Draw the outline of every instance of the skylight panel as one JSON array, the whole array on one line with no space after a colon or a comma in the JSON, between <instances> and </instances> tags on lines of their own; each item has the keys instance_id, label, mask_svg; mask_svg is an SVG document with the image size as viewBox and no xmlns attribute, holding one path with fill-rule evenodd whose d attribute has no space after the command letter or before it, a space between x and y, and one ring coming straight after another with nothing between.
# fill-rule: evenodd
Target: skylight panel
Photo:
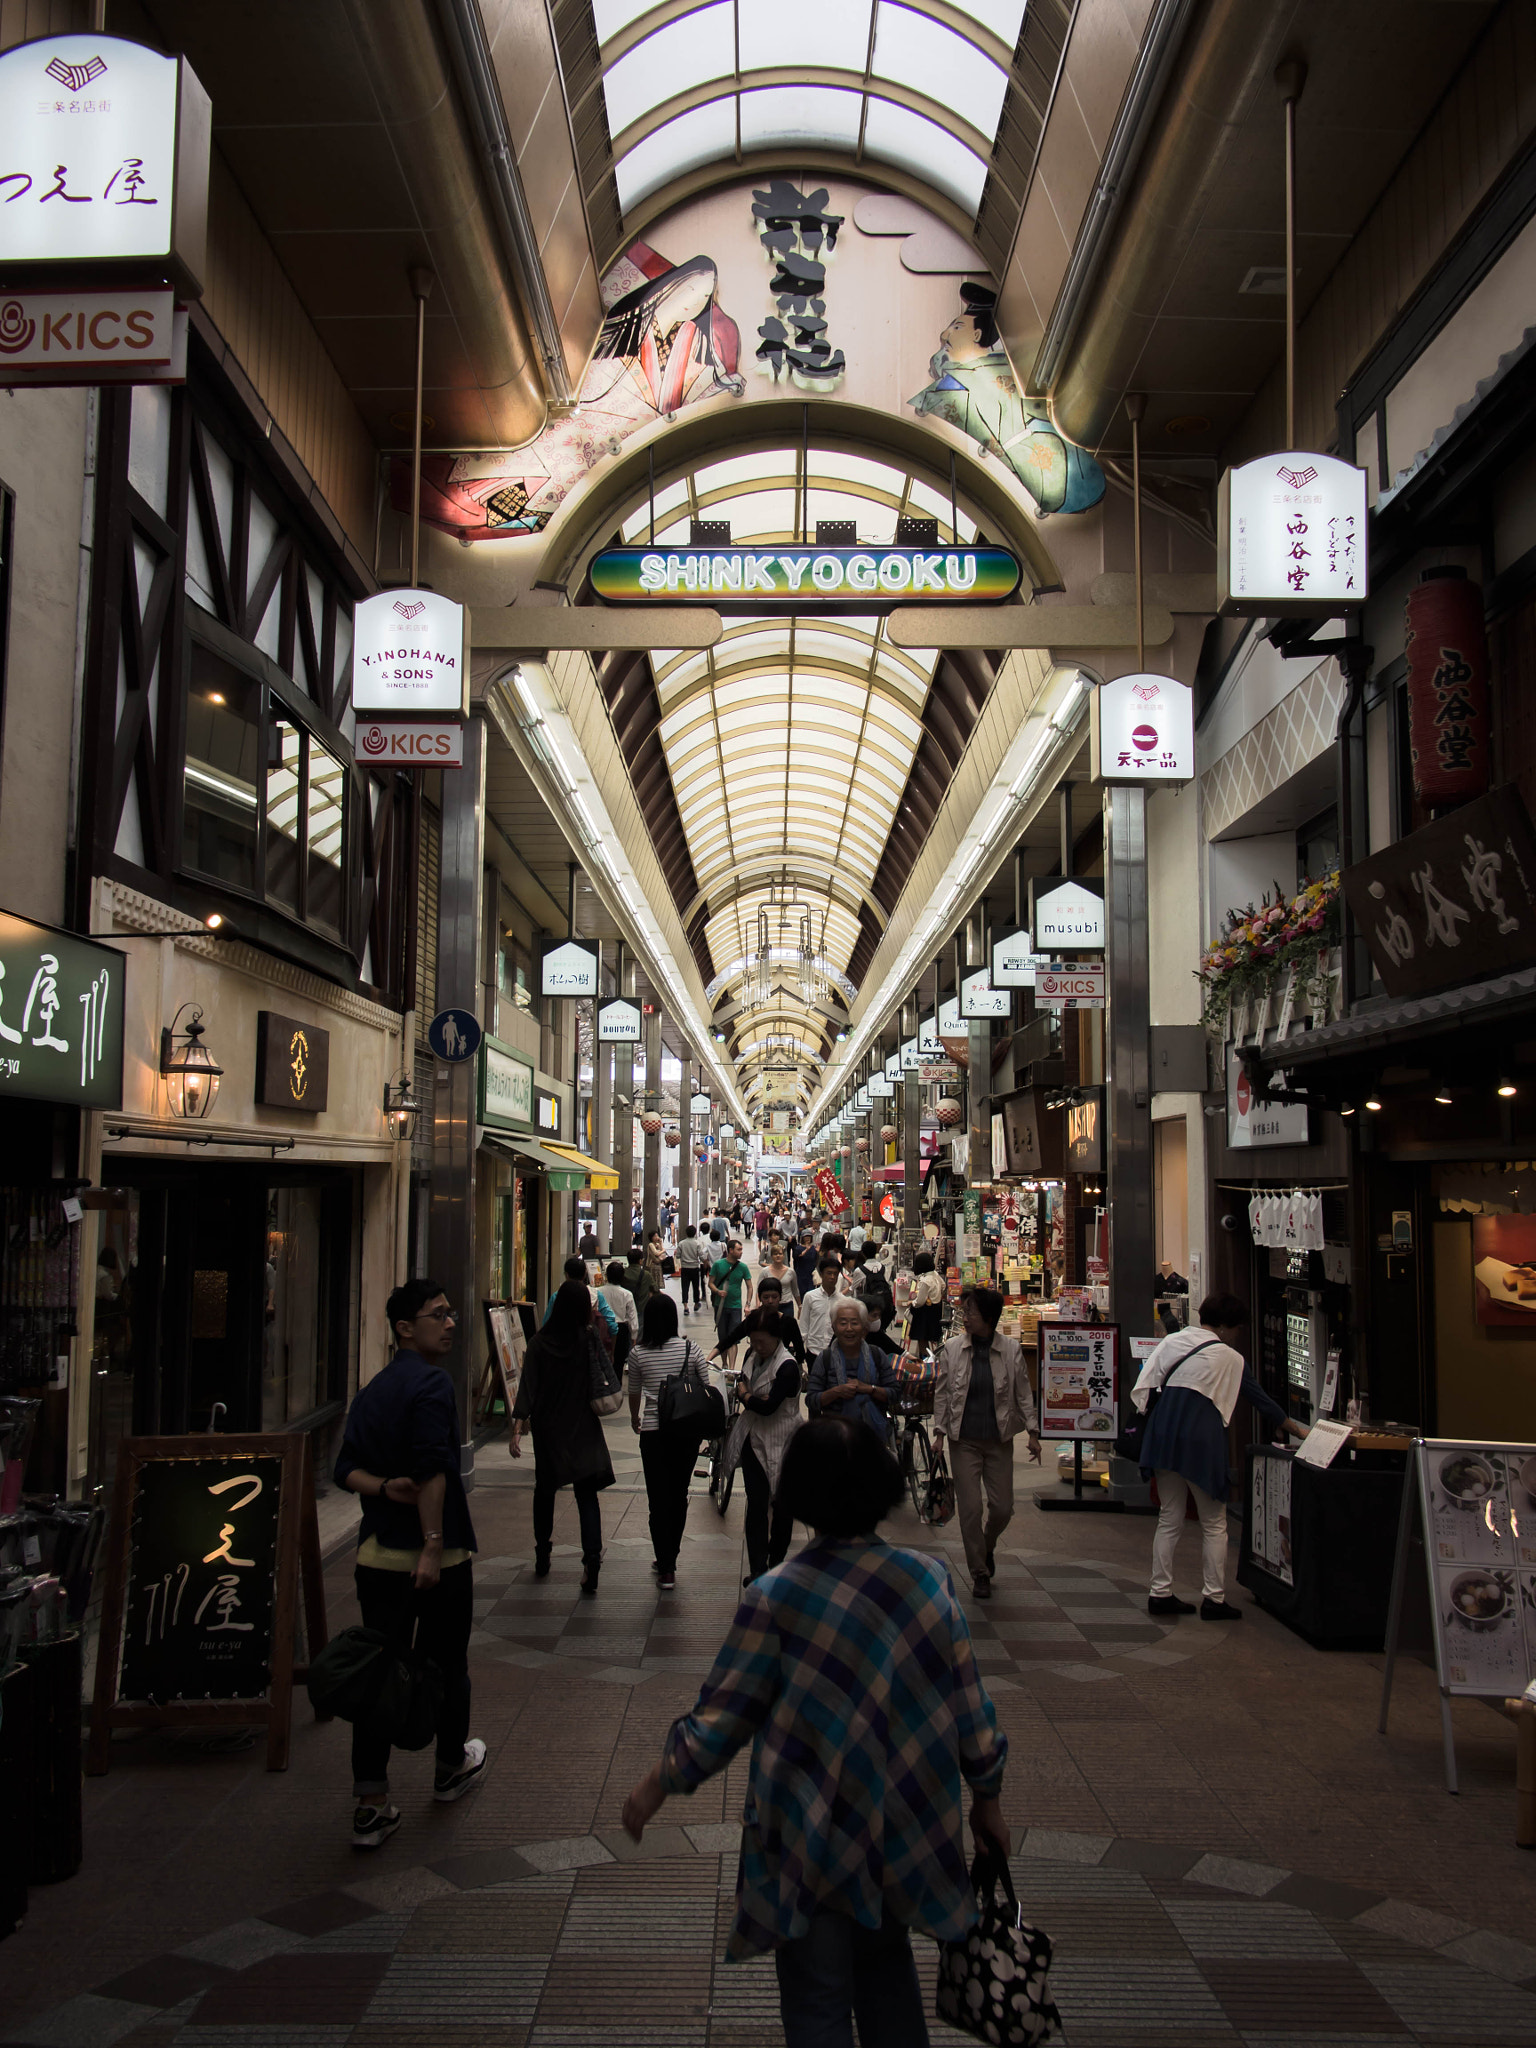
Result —
<instances>
[{"instance_id":1,"label":"skylight panel","mask_svg":"<svg viewBox=\"0 0 1536 2048\"><path fill-rule=\"evenodd\" d=\"M693 12L651 33L605 72L604 85L610 132L616 137L637 120L676 95L711 80L731 76L734 71L734 0L719 0L717 4Z\"/></svg>"},{"instance_id":2,"label":"skylight panel","mask_svg":"<svg viewBox=\"0 0 1536 2048\"><path fill-rule=\"evenodd\" d=\"M921 165L928 182L951 198L972 218L979 204L988 169L986 162L930 119L883 99L871 96L865 135L865 156L906 166Z\"/></svg>"},{"instance_id":3,"label":"skylight panel","mask_svg":"<svg viewBox=\"0 0 1536 2048\"><path fill-rule=\"evenodd\" d=\"M593 0L593 16L599 44L603 44L650 11L654 0Z\"/></svg>"},{"instance_id":4,"label":"skylight panel","mask_svg":"<svg viewBox=\"0 0 1536 2048\"><path fill-rule=\"evenodd\" d=\"M1023 0L950 0L950 4L958 11L992 32L1012 50L1016 47L1022 26L1025 10Z\"/></svg>"},{"instance_id":5,"label":"skylight panel","mask_svg":"<svg viewBox=\"0 0 1536 2048\"><path fill-rule=\"evenodd\" d=\"M626 213L657 189L686 172L735 152L735 121L733 100L717 99L678 116L653 132L618 160L615 169L619 206Z\"/></svg>"},{"instance_id":6,"label":"skylight panel","mask_svg":"<svg viewBox=\"0 0 1536 2048\"><path fill-rule=\"evenodd\" d=\"M857 144L862 96L858 91L798 84L745 90L742 97L741 131L743 151L792 144L813 144L826 147L853 149ZM835 16L837 9L822 6L822 14ZM776 8L753 9L772 17Z\"/></svg>"},{"instance_id":7,"label":"skylight panel","mask_svg":"<svg viewBox=\"0 0 1536 2048\"><path fill-rule=\"evenodd\" d=\"M761 0L741 7L741 63L744 72L772 69L839 69L863 75L867 55L871 6L868 0L804 0Z\"/></svg>"},{"instance_id":8,"label":"skylight panel","mask_svg":"<svg viewBox=\"0 0 1536 2048\"><path fill-rule=\"evenodd\" d=\"M964 119L991 139L995 136L1007 81L1006 74L968 40L914 9L885 0L879 12L873 68L874 74L917 91Z\"/></svg>"}]
</instances>

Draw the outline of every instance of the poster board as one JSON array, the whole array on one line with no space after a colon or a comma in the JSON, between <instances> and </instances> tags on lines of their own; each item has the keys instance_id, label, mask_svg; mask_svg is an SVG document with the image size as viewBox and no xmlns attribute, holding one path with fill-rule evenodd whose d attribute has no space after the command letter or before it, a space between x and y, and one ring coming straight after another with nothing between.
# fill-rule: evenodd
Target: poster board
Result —
<instances>
[{"instance_id":1,"label":"poster board","mask_svg":"<svg viewBox=\"0 0 1536 2048\"><path fill-rule=\"evenodd\" d=\"M1119 1429L1119 1329L1115 1324L1074 1324L1042 1319L1038 1327L1040 1367L1039 1411L1042 1438L1057 1440L1113 1440Z\"/></svg>"},{"instance_id":2,"label":"poster board","mask_svg":"<svg viewBox=\"0 0 1536 2048\"><path fill-rule=\"evenodd\" d=\"M1419 1438L1412 1448L1404 1494L1388 1622L1380 1728L1385 1731L1396 1656L1404 1651L1434 1665L1440 1692L1448 1790L1456 1791L1456 1769L1448 1702L1453 1695L1501 1700L1519 1695L1536 1674L1536 1444L1486 1444Z\"/></svg>"},{"instance_id":3,"label":"poster board","mask_svg":"<svg viewBox=\"0 0 1536 2048\"><path fill-rule=\"evenodd\" d=\"M494 1364L498 1376L509 1421L518 1395L526 1343L522 1319L515 1304L487 1301L484 1305Z\"/></svg>"},{"instance_id":4,"label":"poster board","mask_svg":"<svg viewBox=\"0 0 1536 2048\"><path fill-rule=\"evenodd\" d=\"M111 1732L115 1726L259 1725L267 1731L267 1769L287 1768L293 1682L308 1672L293 1661L301 1575L309 1657L328 1641L308 1438L285 1434L125 1438L118 1449L87 1771L98 1776L109 1768Z\"/></svg>"}]
</instances>

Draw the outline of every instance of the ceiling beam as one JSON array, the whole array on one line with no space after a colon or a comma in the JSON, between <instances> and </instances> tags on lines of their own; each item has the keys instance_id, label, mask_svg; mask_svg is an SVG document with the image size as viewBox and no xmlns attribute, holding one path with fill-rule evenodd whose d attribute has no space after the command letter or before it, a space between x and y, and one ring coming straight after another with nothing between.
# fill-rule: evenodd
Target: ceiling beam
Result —
<instances>
[{"instance_id":1,"label":"ceiling beam","mask_svg":"<svg viewBox=\"0 0 1536 2048\"><path fill-rule=\"evenodd\" d=\"M910 605L892 609L888 634L893 646L915 650L924 648L1057 651L1062 649L1123 648L1137 645L1135 604L1073 605L1050 603L1020 605L959 607ZM1163 646L1173 637L1172 614L1161 605L1148 605L1145 614L1145 641L1148 646Z\"/></svg>"}]
</instances>

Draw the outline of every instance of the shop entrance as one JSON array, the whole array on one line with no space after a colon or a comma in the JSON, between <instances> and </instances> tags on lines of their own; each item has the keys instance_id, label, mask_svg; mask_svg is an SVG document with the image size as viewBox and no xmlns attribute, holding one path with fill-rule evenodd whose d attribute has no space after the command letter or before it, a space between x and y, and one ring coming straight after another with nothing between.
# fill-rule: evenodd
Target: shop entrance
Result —
<instances>
[{"instance_id":1,"label":"shop entrance","mask_svg":"<svg viewBox=\"0 0 1536 2048\"><path fill-rule=\"evenodd\" d=\"M104 1161L114 1184L101 1190L101 1248L96 1279L91 1462L95 1482L109 1482L118 1439L124 1435L316 1429L341 1411L346 1397L357 1285L359 1193L350 1170Z\"/></svg>"}]
</instances>

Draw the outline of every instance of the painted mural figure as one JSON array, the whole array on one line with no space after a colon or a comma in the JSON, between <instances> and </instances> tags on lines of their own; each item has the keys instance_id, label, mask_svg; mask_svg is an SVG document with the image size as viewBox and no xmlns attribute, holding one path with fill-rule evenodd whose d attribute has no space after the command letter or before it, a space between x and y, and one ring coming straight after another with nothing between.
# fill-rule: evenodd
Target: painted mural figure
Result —
<instances>
[{"instance_id":1,"label":"painted mural figure","mask_svg":"<svg viewBox=\"0 0 1536 2048\"><path fill-rule=\"evenodd\" d=\"M537 532L546 525L565 496L597 462L614 453L637 429L703 400L745 390L738 368L739 330L717 301L718 275L714 259L702 253L674 267L643 243L635 243L604 279L607 316L573 416L555 421L523 450L429 457L423 463L422 515L449 530L479 538ZM396 492L408 491L409 465L396 465Z\"/></svg>"},{"instance_id":2,"label":"painted mural figure","mask_svg":"<svg viewBox=\"0 0 1536 2048\"><path fill-rule=\"evenodd\" d=\"M962 309L941 335L939 351L930 360L930 383L908 401L918 413L947 420L1007 463L1043 513L1084 511L1099 502L1106 488L1103 471L1090 455L1063 439L1047 417L1029 410L1001 342L996 321L996 293L990 288L967 281L960 285Z\"/></svg>"}]
</instances>

